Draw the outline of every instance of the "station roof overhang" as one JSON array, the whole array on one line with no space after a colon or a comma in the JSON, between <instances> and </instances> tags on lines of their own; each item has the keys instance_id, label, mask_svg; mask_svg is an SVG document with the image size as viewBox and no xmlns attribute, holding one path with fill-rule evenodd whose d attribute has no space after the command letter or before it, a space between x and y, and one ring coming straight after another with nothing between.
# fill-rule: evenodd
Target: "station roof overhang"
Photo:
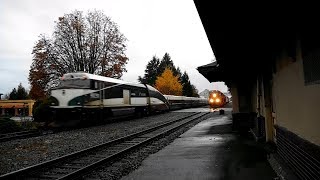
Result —
<instances>
[{"instance_id":1,"label":"station roof overhang","mask_svg":"<svg viewBox=\"0 0 320 180\"><path fill-rule=\"evenodd\" d=\"M221 70L223 69L219 68L219 65L217 61L214 61L214 62L201 66L197 67L197 70L211 82L223 81L225 79L223 74L224 74ZM210 79L210 80L208 79L209 77Z\"/></svg>"},{"instance_id":2,"label":"station roof overhang","mask_svg":"<svg viewBox=\"0 0 320 180\"><path fill-rule=\"evenodd\" d=\"M209 41L212 49L216 58L216 63L211 63L197 68L199 72L211 82L218 81L236 81L251 77L262 72L271 73L276 58L285 50L291 58L296 56L297 38L301 43L305 52L314 48L320 39L319 29L313 21L318 16L310 16L304 13L299 13L290 7L278 8L278 4L274 4L267 8L263 6L256 7L252 4L246 5L242 3L238 5L232 4L216 4L209 1L198 0L194 0L198 12Z\"/></svg>"},{"instance_id":3,"label":"station roof overhang","mask_svg":"<svg viewBox=\"0 0 320 180\"><path fill-rule=\"evenodd\" d=\"M0 100L0 108L25 108L30 106L34 106L32 105L36 102L33 100Z\"/></svg>"}]
</instances>

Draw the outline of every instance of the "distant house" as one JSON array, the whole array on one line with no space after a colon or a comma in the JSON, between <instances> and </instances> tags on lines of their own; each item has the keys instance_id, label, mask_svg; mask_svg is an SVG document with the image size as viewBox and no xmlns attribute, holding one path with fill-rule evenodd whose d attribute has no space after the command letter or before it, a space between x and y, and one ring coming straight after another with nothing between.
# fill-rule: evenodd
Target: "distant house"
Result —
<instances>
[{"instance_id":1,"label":"distant house","mask_svg":"<svg viewBox=\"0 0 320 180\"><path fill-rule=\"evenodd\" d=\"M209 95L210 91L207 89L205 89L205 90L199 93L199 97L200 96L207 98L209 97Z\"/></svg>"}]
</instances>

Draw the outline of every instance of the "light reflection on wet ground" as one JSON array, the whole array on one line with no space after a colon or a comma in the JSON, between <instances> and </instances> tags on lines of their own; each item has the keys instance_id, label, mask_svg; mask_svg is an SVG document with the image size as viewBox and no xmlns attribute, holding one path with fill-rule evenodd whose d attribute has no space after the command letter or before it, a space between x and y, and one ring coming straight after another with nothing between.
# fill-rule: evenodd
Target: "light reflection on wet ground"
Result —
<instances>
[{"instance_id":1,"label":"light reflection on wet ground","mask_svg":"<svg viewBox=\"0 0 320 180\"><path fill-rule=\"evenodd\" d=\"M192 108L185 109L173 111L171 112L219 112L219 110L223 110L227 112L231 112L232 110L232 108L210 108L208 105L208 107Z\"/></svg>"},{"instance_id":2,"label":"light reflection on wet ground","mask_svg":"<svg viewBox=\"0 0 320 180\"><path fill-rule=\"evenodd\" d=\"M133 179L157 179L161 180L166 179L225 179L256 179L263 180L272 179L276 176L272 169L267 162L265 154L261 148L257 147L253 141L244 137L240 137L232 131L232 122L229 115L221 115L217 113L212 113L210 117L195 126L183 134L168 146L144 160L141 167L127 176L122 178L122 180ZM182 110L185 112L210 112L210 108L191 108L193 109ZM231 114L231 109L224 108L227 114Z\"/></svg>"}]
</instances>

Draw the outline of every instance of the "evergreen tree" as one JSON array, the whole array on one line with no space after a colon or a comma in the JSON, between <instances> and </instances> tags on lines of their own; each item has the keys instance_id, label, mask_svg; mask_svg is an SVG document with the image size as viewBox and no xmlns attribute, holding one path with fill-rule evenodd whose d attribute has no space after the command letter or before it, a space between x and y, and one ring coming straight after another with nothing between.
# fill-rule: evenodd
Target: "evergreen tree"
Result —
<instances>
[{"instance_id":1,"label":"evergreen tree","mask_svg":"<svg viewBox=\"0 0 320 180\"><path fill-rule=\"evenodd\" d=\"M17 90L16 88L12 88L14 89L9 93L9 95L8 99L11 100L23 100L28 99L28 93L24 87L23 87L21 83L19 84Z\"/></svg>"},{"instance_id":2,"label":"evergreen tree","mask_svg":"<svg viewBox=\"0 0 320 180\"><path fill-rule=\"evenodd\" d=\"M24 87L23 87L21 83L18 85L17 94L17 99L19 100L23 100L28 99L28 93Z\"/></svg>"},{"instance_id":3,"label":"evergreen tree","mask_svg":"<svg viewBox=\"0 0 320 180\"><path fill-rule=\"evenodd\" d=\"M187 71L185 71L182 76L181 78L181 82L183 86L183 91L182 91L184 96L193 97L199 97L198 92L198 91L195 87L195 86L191 84L188 74L185 72Z\"/></svg>"},{"instance_id":4,"label":"evergreen tree","mask_svg":"<svg viewBox=\"0 0 320 180\"><path fill-rule=\"evenodd\" d=\"M159 71L160 59L155 56L153 56L152 60L149 61L146 67L144 77L140 77L140 75L138 80L142 83L145 83L150 85L153 86L155 85L155 81L156 81L158 74L159 76Z\"/></svg>"},{"instance_id":5,"label":"evergreen tree","mask_svg":"<svg viewBox=\"0 0 320 180\"><path fill-rule=\"evenodd\" d=\"M17 100L17 92L16 88L12 88L14 89L10 92L9 97L8 99L11 100Z\"/></svg>"},{"instance_id":6,"label":"evergreen tree","mask_svg":"<svg viewBox=\"0 0 320 180\"><path fill-rule=\"evenodd\" d=\"M198 91L194 85L191 85L192 89L192 97L200 97Z\"/></svg>"},{"instance_id":7,"label":"evergreen tree","mask_svg":"<svg viewBox=\"0 0 320 180\"><path fill-rule=\"evenodd\" d=\"M173 73L173 75L178 77L179 81L181 81L181 77L182 75L181 71L179 67L177 69L175 66L169 54L167 53L166 52L162 59L159 66L159 71L158 76L163 73L165 68L170 68Z\"/></svg>"},{"instance_id":8,"label":"evergreen tree","mask_svg":"<svg viewBox=\"0 0 320 180\"><path fill-rule=\"evenodd\" d=\"M182 76L181 78L181 82L183 86L182 94L185 96L191 97L192 95L192 87L188 76L186 72L187 71L185 71Z\"/></svg>"},{"instance_id":9,"label":"evergreen tree","mask_svg":"<svg viewBox=\"0 0 320 180\"><path fill-rule=\"evenodd\" d=\"M175 65L173 69L173 74L178 77L179 81L183 80L180 78L182 78L182 74L180 68L179 67L175 68Z\"/></svg>"},{"instance_id":10,"label":"evergreen tree","mask_svg":"<svg viewBox=\"0 0 320 180\"><path fill-rule=\"evenodd\" d=\"M192 85L190 81L187 73L185 71L182 75L180 68L175 66L169 54L165 52L165 54L161 60L161 61L155 56L153 56L152 60L149 61L146 67L144 76L143 77L139 76L138 80L142 83L145 83L154 86L156 86L156 82L157 78L161 76L164 73L165 69L169 69L172 73L173 76L178 79L179 82L181 82L182 88L182 95L192 97L199 97L198 92L194 85Z\"/></svg>"},{"instance_id":11,"label":"evergreen tree","mask_svg":"<svg viewBox=\"0 0 320 180\"><path fill-rule=\"evenodd\" d=\"M175 67L173 62L171 59L170 55L167 53L166 52L161 61L155 56L153 56L152 60L149 61L146 67L144 76L143 77L139 76L138 79L139 82L148 84L154 86L157 78L158 77L163 73L166 68L168 68L172 71L174 76L177 76L179 81L181 81L181 71L179 67L177 68Z\"/></svg>"},{"instance_id":12,"label":"evergreen tree","mask_svg":"<svg viewBox=\"0 0 320 180\"><path fill-rule=\"evenodd\" d=\"M168 67L169 68L173 71L175 71L176 70L174 66L173 61L171 59L170 55L167 53L166 52L162 59L159 66L159 75L163 73L165 69L166 68Z\"/></svg>"}]
</instances>

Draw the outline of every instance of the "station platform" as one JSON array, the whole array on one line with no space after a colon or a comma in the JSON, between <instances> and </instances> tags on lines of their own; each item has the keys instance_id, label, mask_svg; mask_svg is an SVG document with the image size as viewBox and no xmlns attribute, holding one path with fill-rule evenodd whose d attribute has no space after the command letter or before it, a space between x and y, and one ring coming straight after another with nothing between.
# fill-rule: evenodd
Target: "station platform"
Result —
<instances>
[{"instance_id":1,"label":"station platform","mask_svg":"<svg viewBox=\"0 0 320 180\"><path fill-rule=\"evenodd\" d=\"M250 136L240 136L233 132L231 124L230 115L218 115L218 113L212 113L212 116L196 125L176 139L172 143L156 153L151 155L143 161L141 166L133 172L122 178L122 180L151 180L163 180L172 179L176 180L189 179L195 179L199 180L206 179L224 179L229 180L233 179L260 180L268 180L276 178L276 174L268 163L266 152L260 147L256 143Z\"/></svg>"}]
</instances>

